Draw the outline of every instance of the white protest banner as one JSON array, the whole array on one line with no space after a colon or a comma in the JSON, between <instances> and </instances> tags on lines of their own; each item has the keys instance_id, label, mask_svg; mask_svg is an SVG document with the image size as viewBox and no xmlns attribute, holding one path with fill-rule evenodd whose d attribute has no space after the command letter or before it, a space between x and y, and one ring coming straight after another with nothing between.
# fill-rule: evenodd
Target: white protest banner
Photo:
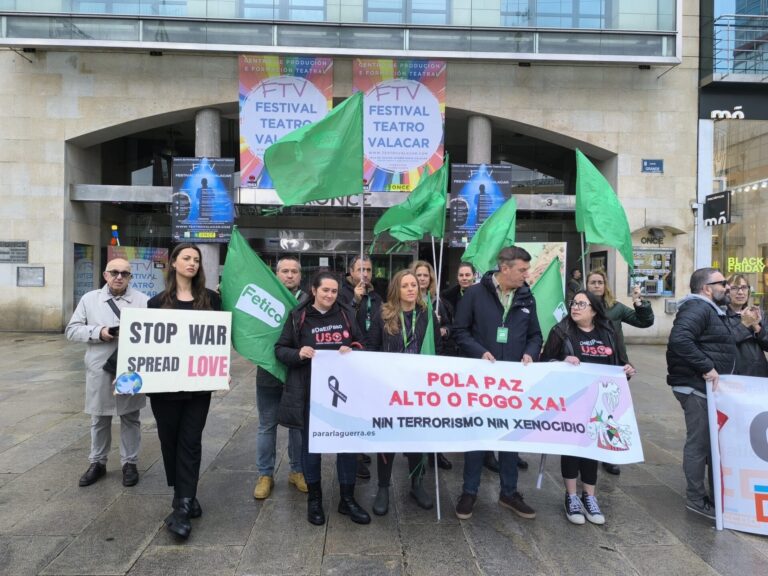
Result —
<instances>
[{"instance_id":1,"label":"white protest banner","mask_svg":"<svg viewBox=\"0 0 768 576\"><path fill-rule=\"evenodd\" d=\"M710 433L713 457L713 470L721 472L714 474L716 497L717 527L768 535L768 379L733 375L720 376L717 391L708 390L708 402Z\"/></svg>"},{"instance_id":2,"label":"white protest banner","mask_svg":"<svg viewBox=\"0 0 768 576\"><path fill-rule=\"evenodd\" d=\"M643 461L643 453L628 384L620 367L581 363L578 367L560 362L536 363L525 366L519 363L433 356L354 351L343 355L337 352L317 352L312 361L309 448L311 452L449 452L479 450L515 451L582 456L617 465Z\"/></svg>"},{"instance_id":3,"label":"white protest banner","mask_svg":"<svg viewBox=\"0 0 768 576\"><path fill-rule=\"evenodd\" d=\"M230 363L231 313L227 312L124 308L121 315L118 349L117 378L115 383L116 393L128 394L185 391L204 391L228 389Z\"/></svg>"}]
</instances>

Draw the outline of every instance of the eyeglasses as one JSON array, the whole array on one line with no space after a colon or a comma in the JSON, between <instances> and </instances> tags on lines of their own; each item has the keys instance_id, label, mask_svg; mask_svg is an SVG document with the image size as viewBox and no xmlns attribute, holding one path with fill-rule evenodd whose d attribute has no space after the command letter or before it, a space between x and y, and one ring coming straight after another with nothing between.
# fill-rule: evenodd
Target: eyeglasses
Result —
<instances>
[{"instance_id":1,"label":"eyeglasses","mask_svg":"<svg viewBox=\"0 0 768 576\"><path fill-rule=\"evenodd\" d=\"M583 301L576 301L574 300L569 303L570 308L575 308L579 310L583 310L590 306L590 303Z\"/></svg>"},{"instance_id":2,"label":"eyeglasses","mask_svg":"<svg viewBox=\"0 0 768 576\"><path fill-rule=\"evenodd\" d=\"M739 286L733 286L732 285L731 290L737 292L746 292L750 291L751 287L748 285L741 285Z\"/></svg>"},{"instance_id":3,"label":"eyeglasses","mask_svg":"<svg viewBox=\"0 0 768 576\"><path fill-rule=\"evenodd\" d=\"M711 286L714 285L719 285L723 287L726 287L728 283L728 281L726 280L722 280L720 281L710 282L705 285Z\"/></svg>"},{"instance_id":4,"label":"eyeglasses","mask_svg":"<svg viewBox=\"0 0 768 576\"><path fill-rule=\"evenodd\" d=\"M128 271L110 270L106 271L109 273L112 278L116 278L119 276L125 278L129 278L132 276L132 272Z\"/></svg>"}]
</instances>

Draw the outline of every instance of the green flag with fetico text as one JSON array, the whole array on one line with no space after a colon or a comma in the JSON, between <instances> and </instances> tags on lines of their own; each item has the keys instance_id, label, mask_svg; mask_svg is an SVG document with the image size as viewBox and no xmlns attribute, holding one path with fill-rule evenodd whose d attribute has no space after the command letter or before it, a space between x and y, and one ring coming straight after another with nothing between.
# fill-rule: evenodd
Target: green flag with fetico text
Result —
<instances>
[{"instance_id":1,"label":"green flag with fetico text","mask_svg":"<svg viewBox=\"0 0 768 576\"><path fill-rule=\"evenodd\" d=\"M541 276L530 287L535 299L537 314L544 341L546 340L551 329L568 314L564 294L560 259L555 257Z\"/></svg>"},{"instance_id":2,"label":"green flag with fetico text","mask_svg":"<svg viewBox=\"0 0 768 576\"><path fill-rule=\"evenodd\" d=\"M516 214L516 202L513 196L507 201L488 218L477 230L460 260L472 263L481 275L488 271L497 268L497 256L501 249L513 245L515 240Z\"/></svg>"},{"instance_id":3,"label":"green flag with fetico text","mask_svg":"<svg viewBox=\"0 0 768 576\"><path fill-rule=\"evenodd\" d=\"M576 164L577 168L575 217L577 231L584 233L585 241L592 244L604 244L617 249L632 271L634 262L630 229L626 214L615 192L606 179L581 151L576 149Z\"/></svg>"},{"instance_id":4,"label":"green flag with fetico text","mask_svg":"<svg viewBox=\"0 0 768 576\"><path fill-rule=\"evenodd\" d=\"M223 310L232 312L232 345L239 353L280 380L285 381L287 371L285 366L276 359L274 353L274 345L282 331L283 325L292 310L297 304L295 297L283 285L272 271L250 247L238 230L234 226L229 244L220 287Z\"/></svg>"},{"instance_id":5,"label":"green flag with fetico text","mask_svg":"<svg viewBox=\"0 0 768 576\"><path fill-rule=\"evenodd\" d=\"M322 120L305 125L282 137L265 151L264 162L278 194L286 207L312 201L361 194L363 190L363 92L358 92L331 110Z\"/></svg>"}]
</instances>

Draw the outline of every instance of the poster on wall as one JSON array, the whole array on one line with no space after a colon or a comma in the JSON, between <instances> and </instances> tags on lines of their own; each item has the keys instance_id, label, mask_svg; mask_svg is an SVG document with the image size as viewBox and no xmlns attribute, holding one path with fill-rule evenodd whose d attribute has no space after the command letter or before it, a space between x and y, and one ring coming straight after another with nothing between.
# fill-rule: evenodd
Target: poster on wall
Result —
<instances>
[{"instance_id":1,"label":"poster on wall","mask_svg":"<svg viewBox=\"0 0 768 576\"><path fill-rule=\"evenodd\" d=\"M515 245L526 250L531 256L529 275L527 282L532 288L540 277L547 269L554 258L559 258L560 262L560 270L563 286L566 286L566 266L567 242L516 242Z\"/></svg>"},{"instance_id":2,"label":"poster on wall","mask_svg":"<svg viewBox=\"0 0 768 576\"><path fill-rule=\"evenodd\" d=\"M130 285L133 289L140 291L151 298L165 289L165 278L169 257L168 248L115 246L109 246L107 250L107 261L117 258L121 258L130 262L132 274Z\"/></svg>"},{"instance_id":3,"label":"poster on wall","mask_svg":"<svg viewBox=\"0 0 768 576\"><path fill-rule=\"evenodd\" d=\"M93 246L75 243L74 246L74 291L73 306L76 307L83 295L94 289L94 253Z\"/></svg>"},{"instance_id":4,"label":"poster on wall","mask_svg":"<svg viewBox=\"0 0 768 576\"><path fill-rule=\"evenodd\" d=\"M512 167L508 165L462 164L451 164L451 181L449 206L450 210L448 241L450 247L466 247L482 223L509 199L511 192Z\"/></svg>"},{"instance_id":5,"label":"poster on wall","mask_svg":"<svg viewBox=\"0 0 768 576\"><path fill-rule=\"evenodd\" d=\"M356 58L353 63L353 90L365 94L364 113L364 177L366 190L373 192L410 192L415 188L424 173L429 174L441 167L443 162L446 76L446 62L437 60L397 60Z\"/></svg>"},{"instance_id":6,"label":"poster on wall","mask_svg":"<svg viewBox=\"0 0 768 576\"><path fill-rule=\"evenodd\" d=\"M240 187L272 189L273 185L263 161L264 153L269 146L290 132L304 125L321 120L332 107L333 85L333 60L326 57L304 56L250 55L240 55L239 61L240 147Z\"/></svg>"},{"instance_id":7,"label":"poster on wall","mask_svg":"<svg viewBox=\"0 0 768 576\"><path fill-rule=\"evenodd\" d=\"M229 241L234 220L234 202L232 192L232 184L234 168L234 159L218 158L174 158L172 166L172 235L174 240L201 243L223 243Z\"/></svg>"}]
</instances>

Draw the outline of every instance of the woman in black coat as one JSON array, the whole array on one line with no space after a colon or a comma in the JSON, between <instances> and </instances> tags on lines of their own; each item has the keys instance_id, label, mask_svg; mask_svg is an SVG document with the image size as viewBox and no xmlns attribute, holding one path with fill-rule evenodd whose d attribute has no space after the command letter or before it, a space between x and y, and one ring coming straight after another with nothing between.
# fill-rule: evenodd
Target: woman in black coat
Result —
<instances>
[{"instance_id":1,"label":"woman in black coat","mask_svg":"<svg viewBox=\"0 0 768 576\"><path fill-rule=\"evenodd\" d=\"M402 270L395 274L389 285L387 301L374 318L371 328L368 333L367 350L411 354L420 354L430 326L429 310L420 295L419 284L415 274L409 270ZM423 479L427 458L425 454L417 453L407 453L411 482L410 494L421 508L430 509L434 506L433 498L424 490ZM389 492L394 457L393 453L379 453L377 457L378 490L373 505L373 512L378 515L384 515L388 512ZM441 345L438 319L432 313L432 337L435 344L435 352L439 351Z\"/></svg>"},{"instance_id":2,"label":"woman in black coat","mask_svg":"<svg viewBox=\"0 0 768 576\"><path fill-rule=\"evenodd\" d=\"M574 365L579 365L582 361L592 363L622 366L627 377L634 375L635 371L621 351L618 340L610 322L605 313L601 300L590 292L582 290L576 293L570 305L570 314L552 329L547 340L541 357L543 362L561 360ZM575 524L585 524L585 518L595 524L604 524L605 520L595 496L598 462L592 459L563 455L561 459L561 471L566 489L565 502L565 510L568 520ZM581 476L583 491L581 498L577 495L577 479Z\"/></svg>"},{"instance_id":3,"label":"woman in black coat","mask_svg":"<svg viewBox=\"0 0 768 576\"><path fill-rule=\"evenodd\" d=\"M202 450L202 435L211 401L211 391L185 391L168 393L154 393L150 395L151 409L156 420L166 477L168 485L174 487L173 512L164 520L168 530L185 540L191 532L190 518L196 518L202 515L202 509L196 497ZM171 252L166 289L148 301L148 308L165 308L185 310L221 310L221 301L218 294L205 288L205 278L200 250L195 244L181 243Z\"/></svg>"},{"instance_id":4,"label":"woman in black coat","mask_svg":"<svg viewBox=\"0 0 768 576\"><path fill-rule=\"evenodd\" d=\"M768 333L764 325L760 307L748 305L751 292L751 288L747 280L743 275L738 274L729 278L730 290L730 303L726 310L727 317L737 346L736 367L734 373L748 376L761 377L768 377L768 362L764 353L768 350Z\"/></svg>"},{"instance_id":5,"label":"woman in black coat","mask_svg":"<svg viewBox=\"0 0 768 576\"><path fill-rule=\"evenodd\" d=\"M324 525L325 515L322 505L321 472L321 454L309 453L309 407L311 372L311 361L317 350L338 350L342 353L349 353L353 347L362 348L354 311L338 302L339 283L336 277L328 272L320 272L314 276L311 286L312 298L292 311L275 346L275 357L289 368L279 408L278 421L285 426L302 429L302 464L308 488L308 521L315 525ZM336 461L340 489L339 513L349 516L355 523L366 524L370 523L370 515L355 501L354 494L357 464L357 454L338 453Z\"/></svg>"}]
</instances>

